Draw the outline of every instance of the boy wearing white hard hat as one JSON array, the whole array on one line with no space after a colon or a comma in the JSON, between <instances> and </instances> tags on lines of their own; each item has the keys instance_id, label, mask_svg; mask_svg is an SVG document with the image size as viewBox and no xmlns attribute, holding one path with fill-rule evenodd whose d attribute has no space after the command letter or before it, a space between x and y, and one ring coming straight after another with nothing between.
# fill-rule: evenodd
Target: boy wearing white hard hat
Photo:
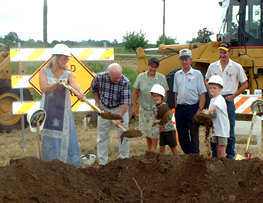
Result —
<instances>
[{"instance_id":1,"label":"boy wearing white hard hat","mask_svg":"<svg viewBox=\"0 0 263 203\"><path fill-rule=\"evenodd\" d=\"M159 141L160 147L160 154L164 154L165 152L165 146L167 145L170 147L171 151L174 155L177 155L176 145L177 146L175 134L175 129L172 120L169 120L166 124L162 125L160 123L160 143ZM166 103L164 101L165 95L165 89L159 84L154 84L150 91L152 99L158 109L158 106Z\"/></svg>"},{"instance_id":2,"label":"boy wearing white hard hat","mask_svg":"<svg viewBox=\"0 0 263 203\"><path fill-rule=\"evenodd\" d=\"M220 157L224 157L226 156L226 152L227 140L229 136L230 129L230 125L228 117L227 108L227 106L224 98L221 94L222 89L224 85L223 83L223 79L218 75L214 75L212 76L211 76L208 82L208 87L211 97L212 97L210 102L209 109L203 111L204 113L213 115L212 116L213 124L213 130L212 143L215 143L217 146L217 156Z\"/></svg>"}]
</instances>

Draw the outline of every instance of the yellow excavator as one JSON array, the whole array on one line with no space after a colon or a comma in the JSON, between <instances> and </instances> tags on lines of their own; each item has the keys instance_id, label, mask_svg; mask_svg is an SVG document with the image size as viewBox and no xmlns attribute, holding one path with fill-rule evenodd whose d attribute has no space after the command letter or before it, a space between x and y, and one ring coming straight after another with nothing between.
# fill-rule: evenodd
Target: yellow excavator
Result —
<instances>
[{"instance_id":1,"label":"yellow excavator","mask_svg":"<svg viewBox=\"0 0 263 203\"><path fill-rule=\"evenodd\" d=\"M20 128L21 126L21 116L19 115L13 115L12 112L12 102L15 101L19 101L20 99L20 93L19 89L11 89L11 66L10 62L9 51L5 50L7 48L2 44L1 43L2 51L0 51L0 132L5 131L5 132L9 132L13 129ZM24 100L31 100L33 99L32 95L29 90L30 89L23 89L23 94Z\"/></svg>"},{"instance_id":2,"label":"yellow excavator","mask_svg":"<svg viewBox=\"0 0 263 203\"><path fill-rule=\"evenodd\" d=\"M231 42L232 48L231 59L241 64L243 67L249 79L249 88L251 93L253 93L255 89L263 89L263 0L222 0L218 3L221 6L224 18L222 20L222 25L219 34L217 34L217 41L205 43L197 43L181 45L160 45L157 51L161 54L170 54L160 59L160 64L158 71L166 75L169 87L173 87L173 75L180 67L180 62L178 52L184 48L188 48L192 50L192 66L200 70L205 74L210 63L212 63L219 59L218 48L220 41ZM147 49L139 48L136 50L137 64L137 74L147 70L148 60L145 51L154 49ZM168 102L173 103L172 92L168 96ZM172 107L173 105L168 104Z\"/></svg>"}]
</instances>

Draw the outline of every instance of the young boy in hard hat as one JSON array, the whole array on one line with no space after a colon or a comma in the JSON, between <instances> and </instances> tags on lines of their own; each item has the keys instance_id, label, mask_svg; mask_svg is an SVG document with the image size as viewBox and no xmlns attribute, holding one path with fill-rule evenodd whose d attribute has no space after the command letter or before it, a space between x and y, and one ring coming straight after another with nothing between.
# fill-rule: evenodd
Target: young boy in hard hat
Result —
<instances>
[{"instance_id":1,"label":"young boy in hard hat","mask_svg":"<svg viewBox=\"0 0 263 203\"><path fill-rule=\"evenodd\" d=\"M221 93L223 86L223 79L218 75L214 75L212 76L211 76L208 82L208 86L209 92L211 96L212 97L210 102L209 109L203 111L204 113L213 115L212 116L213 126L213 133L212 140L211 142L216 144L217 146L217 156L220 157L224 157L226 156L226 152L227 140L229 136L230 129L230 125L227 112L227 107L226 102L224 98L221 94Z\"/></svg>"},{"instance_id":2,"label":"young boy in hard hat","mask_svg":"<svg viewBox=\"0 0 263 203\"><path fill-rule=\"evenodd\" d=\"M164 154L165 152L165 146L168 145L169 145L170 148L172 153L177 156L177 152L176 147L177 146L175 134L175 130L174 125L171 119L169 119L167 123L163 125L160 124L160 154ZM157 110L159 106L163 104L167 104L164 102L165 94L165 89L159 84L154 84L150 91L152 99L156 106L156 108Z\"/></svg>"}]
</instances>

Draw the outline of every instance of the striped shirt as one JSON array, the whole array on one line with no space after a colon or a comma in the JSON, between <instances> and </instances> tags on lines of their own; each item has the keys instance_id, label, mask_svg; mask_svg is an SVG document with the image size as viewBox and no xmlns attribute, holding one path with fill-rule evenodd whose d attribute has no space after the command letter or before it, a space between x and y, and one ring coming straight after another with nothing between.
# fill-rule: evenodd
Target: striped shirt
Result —
<instances>
[{"instance_id":1,"label":"striped shirt","mask_svg":"<svg viewBox=\"0 0 263 203\"><path fill-rule=\"evenodd\" d=\"M108 72L102 72L97 74L93 81L91 86L91 90L93 93L96 92L99 94L99 97L101 104L108 108L114 108L124 104L131 104L131 96L130 83L128 79L128 78L123 75L122 75L121 79L118 84L117 82L116 84L111 81L109 77Z\"/></svg>"}]
</instances>

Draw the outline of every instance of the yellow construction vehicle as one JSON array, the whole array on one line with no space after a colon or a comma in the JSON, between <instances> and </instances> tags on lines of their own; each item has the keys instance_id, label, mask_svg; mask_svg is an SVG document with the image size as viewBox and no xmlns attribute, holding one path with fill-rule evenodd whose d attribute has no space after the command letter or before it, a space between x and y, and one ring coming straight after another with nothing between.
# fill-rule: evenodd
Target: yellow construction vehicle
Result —
<instances>
[{"instance_id":1,"label":"yellow construction vehicle","mask_svg":"<svg viewBox=\"0 0 263 203\"><path fill-rule=\"evenodd\" d=\"M180 45L159 45L158 52L162 54L166 54L170 53L170 55L160 59L160 64L158 71L166 75L168 82L171 88L173 81L173 75L180 66L178 51L184 48L188 48L192 50L192 66L200 70L205 73L210 63L214 62L219 59L218 50L218 46L220 41L230 42L232 46L232 50L231 59L241 64L243 67L249 79L249 88L251 93L253 93L255 89L263 89L263 0L225 0L218 2L222 8L224 18L222 21L222 26L219 34L217 34L217 42L199 43ZM148 62L147 56L145 54L146 50L139 48L136 50L137 60L137 72L139 73L147 70Z\"/></svg>"},{"instance_id":2,"label":"yellow construction vehicle","mask_svg":"<svg viewBox=\"0 0 263 203\"><path fill-rule=\"evenodd\" d=\"M19 89L11 89L11 67L9 53L8 51L3 51L1 52L0 53L0 131L5 131L9 132L13 129L22 127L20 123L21 119L21 115L13 115L12 112L12 102L15 101L19 101L20 99L19 93ZM24 100L32 100L32 95L28 89L23 89L23 94Z\"/></svg>"}]
</instances>

